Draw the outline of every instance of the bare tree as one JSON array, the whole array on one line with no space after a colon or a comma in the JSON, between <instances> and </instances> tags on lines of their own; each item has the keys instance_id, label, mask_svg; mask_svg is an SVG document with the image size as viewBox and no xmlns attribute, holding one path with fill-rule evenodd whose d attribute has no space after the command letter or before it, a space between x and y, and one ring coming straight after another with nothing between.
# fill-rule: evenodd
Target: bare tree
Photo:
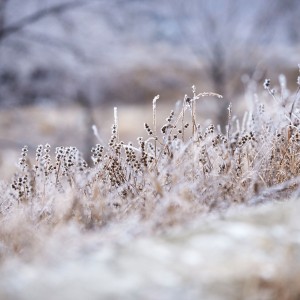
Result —
<instances>
[{"instance_id":1,"label":"bare tree","mask_svg":"<svg viewBox=\"0 0 300 300\"><path fill-rule=\"evenodd\" d=\"M199 0L177 0L171 8L178 23L183 38L188 46L198 58L206 73L210 79L214 92L224 95L223 107L220 110L218 118L220 124L225 125L227 120L226 108L239 87L241 75L245 72L250 73L254 72L259 60L263 59L262 53L258 54L257 50L259 45L270 43L274 38L276 31L275 27L280 19L280 4L283 1L250 1L220 0L211 1ZM293 0L289 0L295 4Z\"/></svg>"},{"instance_id":2,"label":"bare tree","mask_svg":"<svg viewBox=\"0 0 300 300\"><path fill-rule=\"evenodd\" d=\"M49 46L63 49L69 51L77 58L86 62L86 58L80 48L75 45L65 41L57 39L54 37L48 36L46 32L38 35L29 32L25 30L29 26L38 22L49 16L61 16L65 13L75 9L86 7L89 4L102 1L100 0L74 0L61 3L46 7L42 6L28 15L19 19L11 23L7 23L6 13L6 9L10 1L11 0L0 0L0 47L4 45L6 40L10 37L18 36L30 42L37 42ZM93 141L91 130L91 125L94 124L92 109L88 98L79 96L80 100L78 103L82 108L82 112L86 125L86 137L85 135L86 148L84 151L91 148ZM6 84L8 80L14 80L14 74L9 72L5 74L1 74L1 80L5 80ZM34 71L39 74L47 72L49 73L49 70L38 69ZM86 159L89 160L89 154L86 152ZM4 140L1 141L3 144Z\"/></svg>"}]
</instances>

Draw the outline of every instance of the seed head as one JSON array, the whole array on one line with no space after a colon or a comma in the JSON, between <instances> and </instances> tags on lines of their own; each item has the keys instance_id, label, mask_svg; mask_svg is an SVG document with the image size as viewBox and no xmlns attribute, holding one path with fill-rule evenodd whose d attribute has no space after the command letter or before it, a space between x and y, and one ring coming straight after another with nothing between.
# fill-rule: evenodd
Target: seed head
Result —
<instances>
[{"instance_id":1,"label":"seed head","mask_svg":"<svg viewBox=\"0 0 300 300\"><path fill-rule=\"evenodd\" d=\"M270 85L270 79L265 79L264 83L264 87L265 89L269 89Z\"/></svg>"}]
</instances>

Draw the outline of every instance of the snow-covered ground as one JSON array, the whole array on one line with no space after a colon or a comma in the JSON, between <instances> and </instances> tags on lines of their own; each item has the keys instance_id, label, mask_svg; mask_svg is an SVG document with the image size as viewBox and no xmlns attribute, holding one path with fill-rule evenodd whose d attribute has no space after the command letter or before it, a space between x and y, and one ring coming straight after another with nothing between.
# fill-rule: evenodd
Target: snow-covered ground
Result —
<instances>
[{"instance_id":1,"label":"snow-covered ground","mask_svg":"<svg viewBox=\"0 0 300 300\"><path fill-rule=\"evenodd\" d=\"M255 207L234 209L224 215L205 216L201 219L192 221L187 224L157 234L145 233L134 219L131 223L111 225L105 232L94 232L80 233L76 227L70 226L40 241L43 250L36 253L33 259L22 261L17 258L7 259L0 268L0 299L7 299L108 299L204 299L210 300L225 299L298 299L300 292L300 243L299 198L290 201Z\"/></svg>"}]
</instances>

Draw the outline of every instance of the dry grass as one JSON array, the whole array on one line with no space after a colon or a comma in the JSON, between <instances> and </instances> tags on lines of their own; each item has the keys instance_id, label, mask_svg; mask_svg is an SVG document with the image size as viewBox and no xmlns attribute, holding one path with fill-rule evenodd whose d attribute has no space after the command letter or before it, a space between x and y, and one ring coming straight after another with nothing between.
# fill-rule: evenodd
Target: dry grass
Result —
<instances>
[{"instance_id":1,"label":"dry grass","mask_svg":"<svg viewBox=\"0 0 300 300\"><path fill-rule=\"evenodd\" d=\"M145 235L149 237L154 233L161 233L208 215L224 213L229 207L245 207L287 198L298 192L300 167L300 136L298 110L299 90L293 95L289 95L283 90L277 95L270 87L270 83L266 80L265 87L272 97L276 106L276 116L265 111L263 104L256 100L253 111L246 113L242 122L232 116L232 108L228 107L228 124L225 130L211 124L205 128L198 124L197 106L201 106L201 97L222 97L212 93L197 93L194 86L191 97L185 97L168 116L162 128L157 128L159 100L157 96L153 101L153 124L144 123L146 137L138 137L136 144L121 142L117 109L115 109L111 137L107 143L103 142L95 126L94 133L100 142L91 149L92 165L88 165L76 147L57 147L53 156L50 144L37 146L35 161L29 160L27 146L22 149L18 172L13 177L10 183L2 182L0 186L0 257L1 261L10 261L15 257L26 261L42 254L50 258L56 246L48 254L45 248L65 239L72 239L75 230L75 246L92 236L102 235L101 246L107 240L126 244L137 236ZM240 278L246 298L264 287L270 292L264 299L299 299L299 290L288 274L283 274L283 279L273 276L270 281L256 278L257 274L242 269L236 270L245 276ZM230 273L238 287L238 281L228 265L224 265L223 273L212 275L208 286L224 284L224 296L227 292L225 275ZM179 281L179 292L184 292L191 283L194 290L199 282L205 283L205 278L197 280L187 276L187 282ZM215 229L217 241L222 241L222 229ZM172 299L170 291L162 289L168 299ZM199 296L199 290L189 296L193 299ZM126 232L114 234L114 227ZM134 242L132 246L135 252L140 242ZM155 247L155 241L150 240L148 247ZM205 243L205 237L200 235L201 245ZM183 239L181 244L185 245L191 241ZM234 295L233 286L229 285L230 293ZM98 247L99 237L93 247ZM219 219L216 226L223 226ZM254 276L253 283L248 281ZM262 246L262 252L268 251ZM209 248L206 254L213 250ZM298 259L293 253L293 259Z\"/></svg>"}]
</instances>

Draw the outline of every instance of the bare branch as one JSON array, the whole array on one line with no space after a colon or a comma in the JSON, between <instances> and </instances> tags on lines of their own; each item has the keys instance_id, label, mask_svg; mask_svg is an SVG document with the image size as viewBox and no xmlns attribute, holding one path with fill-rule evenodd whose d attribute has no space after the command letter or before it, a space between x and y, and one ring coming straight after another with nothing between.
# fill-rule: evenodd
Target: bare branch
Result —
<instances>
[{"instance_id":1,"label":"bare branch","mask_svg":"<svg viewBox=\"0 0 300 300\"><path fill-rule=\"evenodd\" d=\"M25 27L38 21L42 19L47 16L55 14L59 14L71 9L77 8L91 3L99 1L100 0L78 0L76 1L71 1L56 5L49 8L46 8L39 10L24 18L11 25L0 27L0 41L11 35L20 31Z\"/></svg>"}]
</instances>

